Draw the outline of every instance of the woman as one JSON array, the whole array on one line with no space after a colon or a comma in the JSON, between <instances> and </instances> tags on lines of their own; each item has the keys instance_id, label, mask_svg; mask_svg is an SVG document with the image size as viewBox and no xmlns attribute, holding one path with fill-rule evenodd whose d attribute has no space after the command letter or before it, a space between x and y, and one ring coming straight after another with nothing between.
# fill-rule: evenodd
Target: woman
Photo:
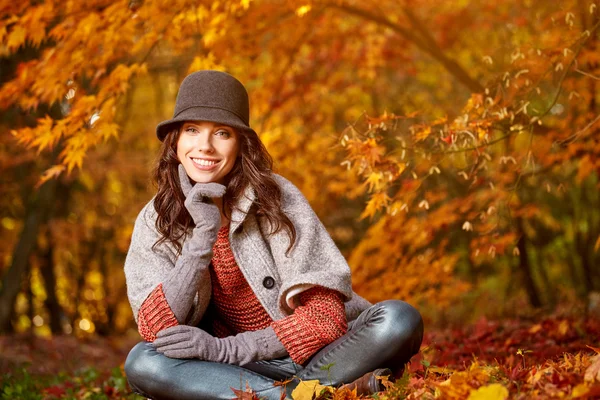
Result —
<instances>
[{"instance_id":1,"label":"woman","mask_svg":"<svg viewBox=\"0 0 600 400\"><path fill-rule=\"evenodd\" d=\"M217 71L200 71L187 76L180 86L173 119L158 124L157 135L164 145L155 171L158 193L139 213L125 265L128 295L140 333L144 340L132 349L124 366L131 388L144 396L156 399L229 399L235 396L233 389L244 390L249 386L260 398L280 399L284 390L289 395L299 381L318 379L323 385L345 385L364 394L381 390L378 377L400 369L419 351L423 330L420 313L402 301L388 301L372 305L351 291L350 268L300 191L288 181L272 172L272 160L255 132L249 126L249 102L245 87L229 74ZM287 381L285 385L273 385L277 381Z\"/></svg>"}]
</instances>

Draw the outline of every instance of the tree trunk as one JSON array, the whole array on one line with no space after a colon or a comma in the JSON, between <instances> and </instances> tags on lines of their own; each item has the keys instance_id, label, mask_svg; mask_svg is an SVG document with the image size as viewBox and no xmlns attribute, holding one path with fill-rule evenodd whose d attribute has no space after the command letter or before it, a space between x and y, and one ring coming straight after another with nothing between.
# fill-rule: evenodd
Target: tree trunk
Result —
<instances>
[{"instance_id":1,"label":"tree trunk","mask_svg":"<svg viewBox=\"0 0 600 400\"><path fill-rule=\"evenodd\" d=\"M81 243L80 257L78 265L71 262L71 271L76 278L73 290L74 295L72 300L76 306L86 302L84 294L86 287L86 275L90 268L89 267L90 260L92 260L94 255L92 244L86 241ZM72 317L73 323L84 316L80 312L80 307L75 307L75 311Z\"/></svg>"},{"instance_id":2,"label":"tree trunk","mask_svg":"<svg viewBox=\"0 0 600 400\"><path fill-rule=\"evenodd\" d=\"M40 268L44 283L46 295L45 305L48 311L50 320L49 321L50 329L53 334L57 334L62 333L61 318L63 311L58 301L56 294L56 276L54 271L53 256L53 246L49 245L47 249L41 254L42 264Z\"/></svg>"},{"instance_id":3,"label":"tree trunk","mask_svg":"<svg viewBox=\"0 0 600 400\"><path fill-rule=\"evenodd\" d=\"M27 277L25 281L26 284L23 289L27 298L28 305L27 314L30 322L29 333L31 335L33 335L35 327L34 322L35 312L34 307L34 303L33 299L34 297L33 292L31 287L32 275L32 271L30 266L28 264L26 273ZM11 331L12 329L12 325L10 325Z\"/></svg>"},{"instance_id":4,"label":"tree trunk","mask_svg":"<svg viewBox=\"0 0 600 400\"><path fill-rule=\"evenodd\" d=\"M526 291L531 305L536 308L540 308L542 305L540 297L534 281L532 269L527 251L526 240L526 236L522 226L522 219L517 219L519 238L517 245L519 252L519 270L523 277Z\"/></svg>"},{"instance_id":5,"label":"tree trunk","mask_svg":"<svg viewBox=\"0 0 600 400\"><path fill-rule=\"evenodd\" d=\"M114 300L109 286L109 268L107 260L110 245L109 242L111 235L102 229L97 229L95 237L96 245L94 253L95 253L95 257L98 261L98 267L102 277L102 285L104 296L103 304L105 307L106 321L98 321L96 324L96 333L101 336L108 336L111 332L114 312L113 311L114 307L112 305Z\"/></svg>"},{"instance_id":6,"label":"tree trunk","mask_svg":"<svg viewBox=\"0 0 600 400\"><path fill-rule=\"evenodd\" d=\"M46 221L48 214L56 192L57 180L50 180L42 185L34 200L30 204L26 212L25 222L18 241L13 251L12 262L8 270L2 279L2 285L0 291L0 334L12 331L11 321L14 311L14 303L21 288L21 284L27 272L29 264L29 259L35 247L40 226Z\"/></svg>"},{"instance_id":7,"label":"tree trunk","mask_svg":"<svg viewBox=\"0 0 600 400\"><path fill-rule=\"evenodd\" d=\"M586 295L595 290L594 278L594 274L592 264L590 257L590 249L592 249L594 244L590 237L589 233L575 232L575 241L577 250L580 257L583 272L584 276L584 283L586 291Z\"/></svg>"},{"instance_id":8,"label":"tree trunk","mask_svg":"<svg viewBox=\"0 0 600 400\"><path fill-rule=\"evenodd\" d=\"M542 287L542 291L545 295L546 300L549 304L551 308L554 308L556 301L555 295L556 291L552 287L547 271L545 267L544 259L544 255L541 248L537 248L532 254L541 282Z\"/></svg>"}]
</instances>

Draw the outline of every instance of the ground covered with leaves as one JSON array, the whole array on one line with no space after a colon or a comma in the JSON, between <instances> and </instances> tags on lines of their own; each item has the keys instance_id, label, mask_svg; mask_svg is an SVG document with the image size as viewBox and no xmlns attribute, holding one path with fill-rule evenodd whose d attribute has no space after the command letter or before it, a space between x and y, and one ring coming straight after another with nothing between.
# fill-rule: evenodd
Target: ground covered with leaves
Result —
<instances>
[{"instance_id":1,"label":"ground covered with leaves","mask_svg":"<svg viewBox=\"0 0 600 400\"><path fill-rule=\"evenodd\" d=\"M387 398L409 398L486 399L491 400L509 398L520 399L543 398L600 398L600 361L597 348L600 335L600 321L593 319L581 319L552 317L533 321L517 320L488 321L484 319L469 327L429 333L418 359L412 362L410 374L404 377L403 385L395 385Z\"/></svg>"},{"instance_id":2,"label":"ground covered with leaves","mask_svg":"<svg viewBox=\"0 0 600 400\"><path fill-rule=\"evenodd\" d=\"M600 398L600 357L599 353L600 321L588 318L556 317L513 320L490 321L483 319L472 325L461 328L427 331L421 353L415 357L403 376L394 382L384 382L388 390L371 397L378 399L487 399L590 399ZM136 340L95 338L82 341L68 336L45 339L19 335L0 337L0 371L3 377L0 386L1 399L140 399L128 390L122 367L128 350ZM353 392L322 388L315 396L298 393L295 400L310 398L349 400L359 398ZM238 398L256 399L250 391L236 394Z\"/></svg>"},{"instance_id":3,"label":"ground covered with leaves","mask_svg":"<svg viewBox=\"0 0 600 400\"><path fill-rule=\"evenodd\" d=\"M20 400L83 399L95 400L114 399L142 399L130 393L122 367L128 351L139 339L133 339L91 337L83 340L72 336L57 336L50 338L43 338L26 335L0 336L0 399L5 400Z\"/></svg>"}]
</instances>

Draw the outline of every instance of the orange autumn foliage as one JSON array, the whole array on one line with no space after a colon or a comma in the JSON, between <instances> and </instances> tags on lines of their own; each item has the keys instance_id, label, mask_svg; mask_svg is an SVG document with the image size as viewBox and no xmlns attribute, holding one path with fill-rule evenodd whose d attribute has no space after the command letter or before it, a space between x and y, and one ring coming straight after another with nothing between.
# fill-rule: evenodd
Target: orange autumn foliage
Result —
<instances>
[{"instance_id":1,"label":"orange autumn foliage","mask_svg":"<svg viewBox=\"0 0 600 400\"><path fill-rule=\"evenodd\" d=\"M57 284L62 295L72 285L82 292L58 296L74 321L103 319L125 308L124 291L119 273L137 209L152 196L147 184L150 164L159 147L152 131L157 122L170 116L177 86L185 73L205 67L230 71L248 86L252 103L252 123L275 160L276 170L299 185L350 261L357 291L369 299L398 298L421 304L433 320L464 296L467 312L482 298L501 308L506 297L525 298L533 306L552 305L563 297L584 299L600 287L597 271L600 218L597 208L600 145L598 141L599 11L593 0L553 2L399 1L360 2L351 0L266 1L231 0L199 3L191 0L164 1L20 2L5 0L0 1L0 55L9 61L0 89L0 109L7 111L1 127L0 163L7 181L2 207L10 212L2 221L0 253L8 270L20 230L26 223L28 198L21 196L20 184L27 194L55 179L64 187L61 210L39 237L40 249L55 248L52 261L63 276ZM91 309L79 315L75 303L81 301ZM118 299L107 309L99 299ZM19 314L25 316L26 303L22 299ZM121 321L128 321L127 311L121 311Z\"/></svg>"}]
</instances>

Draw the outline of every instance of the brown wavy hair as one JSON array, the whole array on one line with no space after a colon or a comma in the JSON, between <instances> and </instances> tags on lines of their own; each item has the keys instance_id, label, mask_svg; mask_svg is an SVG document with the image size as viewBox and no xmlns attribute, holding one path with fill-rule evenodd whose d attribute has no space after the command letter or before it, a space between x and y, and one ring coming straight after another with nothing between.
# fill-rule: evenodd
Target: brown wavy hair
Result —
<instances>
[{"instance_id":1,"label":"brown wavy hair","mask_svg":"<svg viewBox=\"0 0 600 400\"><path fill-rule=\"evenodd\" d=\"M282 230L286 230L291 241L286 253L291 250L296 240L296 231L292 222L283 212L281 206L282 193L279 186L272 177L273 160L260 139L254 131L238 131L239 154L233 167L225 179L227 189L223 199L224 214L228 215L249 185L255 189L256 197L253 208L258 216L266 218L271 228L269 235L274 234ZM153 246L167 242L171 243L180 255L182 248L182 239L186 233L194 224L191 216L184 205L185 197L180 186L178 171L179 160L177 156L177 144L181 131L181 125L169 131L164 139L159 158L156 163L153 173L153 180L157 187L157 192L154 202L154 207L157 213L156 228L161 236Z\"/></svg>"}]
</instances>

